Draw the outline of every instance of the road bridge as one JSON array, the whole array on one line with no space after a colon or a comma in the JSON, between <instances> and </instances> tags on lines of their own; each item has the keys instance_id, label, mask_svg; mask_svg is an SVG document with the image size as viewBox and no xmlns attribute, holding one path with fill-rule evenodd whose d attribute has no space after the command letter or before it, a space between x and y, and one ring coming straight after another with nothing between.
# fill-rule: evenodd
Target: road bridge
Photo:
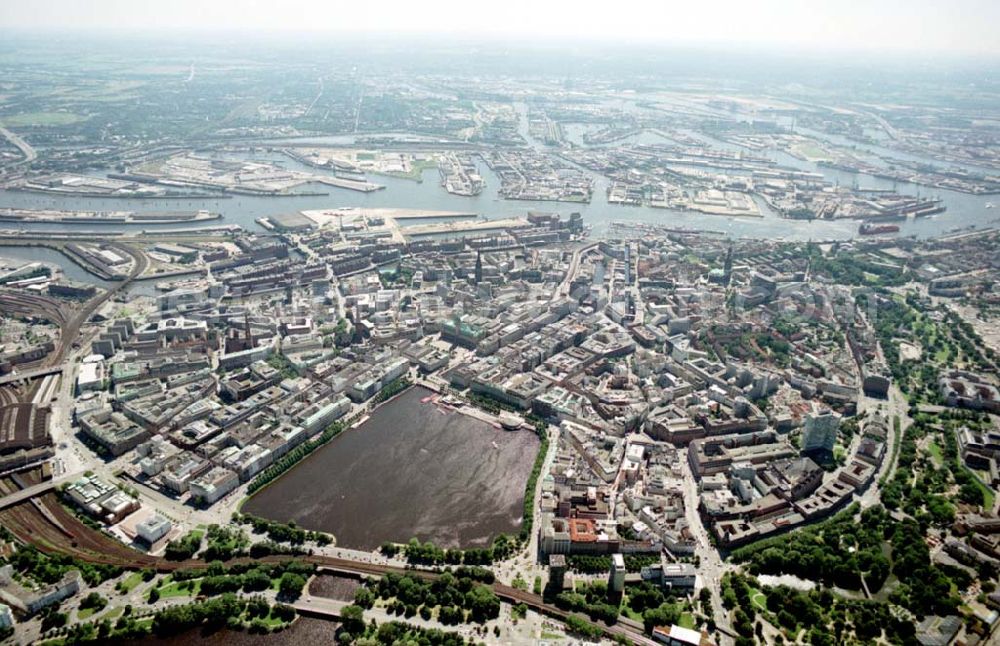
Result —
<instances>
[{"instance_id":1,"label":"road bridge","mask_svg":"<svg viewBox=\"0 0 1000 646\"><path fill-rule=\"evenodd\" d=\"M37 484L7 495L0 498L0 509L4 509L21 503L54 490L61 484L74 480L82 476L84 472L77 472Z\"/></svg>"},{"instance_id":2,"label":"road bridge","mask_svg":"<svg viewBox=\"0 0 1000 646\"><path fill-rule=\"evenodd\" d=\"M59 365L34 368L16 372L0 377L0 386L21 381L26 381L38 378L62 373L64 369L64 365L60 364Z\"/></svg>"},{"instance_id":3,"label":"road bridge","mask_svg":"<svg viewBox=\"0 0 1000 646\"><path fill-rule=\"evenodd\" d=\"M291 606L300 614L306 616L310 616L327 619L339 619L339 618L344 607L351 604L349 602L336 600L323 597L317 597L306 594L298 598Z\"/></svg>"},{"instance_id":4,"label":"road bridge","mask_svg":"<svg viewBox=\"0 0 1000 646\"><path fill-rule=\"evenodd\" d=\"M18 161L15 165L27 164L35 160L38 156L36 150L22 138L4 127L0 127L0 135L4 136L10 143L19 149L23 156L22 160Z\"/></svg>"}]
</instances>

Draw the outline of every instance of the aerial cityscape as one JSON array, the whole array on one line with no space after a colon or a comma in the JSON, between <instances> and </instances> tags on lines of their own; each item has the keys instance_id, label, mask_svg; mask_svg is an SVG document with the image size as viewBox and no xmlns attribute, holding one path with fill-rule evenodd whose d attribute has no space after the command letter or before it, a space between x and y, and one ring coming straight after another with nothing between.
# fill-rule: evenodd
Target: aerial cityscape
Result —
<instances>
[{"instance_id":1,"label":"aerial cityscape","mask_svg":"<svg viewBox=\"0 0 1000 646\"><path fill-rule=\"evenodd\" d=\"M297 39L35 32L20 8L0 20L0 480L0 644L373 644L963 645L1000 644L1000 141L1000 55L887 59L671 49L648 42L583 45L425 37L416 32Z\"/></svg>"}]
</instances>

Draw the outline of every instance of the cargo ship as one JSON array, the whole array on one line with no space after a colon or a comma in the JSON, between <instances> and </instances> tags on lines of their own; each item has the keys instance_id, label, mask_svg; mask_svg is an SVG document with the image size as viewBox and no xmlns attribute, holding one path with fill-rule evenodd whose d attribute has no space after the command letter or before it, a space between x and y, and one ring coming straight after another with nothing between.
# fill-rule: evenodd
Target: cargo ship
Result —
<instances>
[{"instance_id":1,"label":"cargo ship","mask_svg":"<svg viewBox=\"0 0 1000 646\"><path fill-rule=\"evenodd\" d=\"M864 235L875 235L889 233L894 233L900 231L900 226L893 224L875 224L868 222L860 224L859 230L859 234Z\"/></svg>"}]
</instances>

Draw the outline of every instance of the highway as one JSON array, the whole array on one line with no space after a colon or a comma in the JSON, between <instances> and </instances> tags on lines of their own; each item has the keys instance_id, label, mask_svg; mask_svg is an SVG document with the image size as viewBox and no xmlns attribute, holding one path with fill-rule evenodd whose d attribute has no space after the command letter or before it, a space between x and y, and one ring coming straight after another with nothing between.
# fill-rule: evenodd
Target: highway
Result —
<instances>
[{"instance_id":1,"label":"highway","mask_svg":"<svg viewBox=\"0 0 1000 646\"><path fill-rule=\"evenodd\" d=\"M21 165L28 164L38 158L37 153L33 147L17 135L4 127L0 126L0 133L13 145L19 149L25 157L14 165Z\"/></svg>"}]
</instances>

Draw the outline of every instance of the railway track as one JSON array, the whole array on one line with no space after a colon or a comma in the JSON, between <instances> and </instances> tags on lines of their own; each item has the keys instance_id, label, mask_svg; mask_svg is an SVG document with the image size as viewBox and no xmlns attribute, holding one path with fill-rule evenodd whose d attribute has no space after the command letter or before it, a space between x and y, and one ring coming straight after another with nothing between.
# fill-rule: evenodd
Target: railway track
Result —
<instances>
[{"instance_id":1,"label":"railway track","mask_svg":"<svg viewBox=\"0 0 1000 646\"><path fill-rule=\"evenodd\" d=\"M25 503L0 511L0 524L9 529L21 540L39 547L64 552L85 560L129 567L147 567L155 564L148 556L131 550L117 541L92 530L63 508L53 494L49 493ZM77 308L46 296L7 291L0 292L0 308L31 316L44 315L62 328L56 349L40 362L44 367L60 365L76 340L82 327L101 306L148 268L148 258L140 251L125 244L114 244L116 249L131 256L134 260L129 277ZM19 386L11 384L0 386L0 404L33 402L45 380L35 380L28 384Z\"/></svg>"},{"instance_id":2,"label":"railway track","mask_svg":"<svg viewBox=\"0 0 1000 646\"><path fill-rule=\"evenodd\" d=\"M125 288L148 268L149 262L148 257L142 252L129 245L117 243L109 245L132 257L134 261L128 277L103 293L91 299L78 311L73 313L63 326L59 344L54 352L49 355L50 365L62 362L68 350L76 340L82 326L87 322L94 312L121 290Z\"/></svg>"},{"instance_id":3,"label":"railway track","mask_svg":"<svg viewBox=\"0 0 1000 646\"><path fill-rule=\"evenodd\" d=\"M0 307L5 311L20 315L44 318L61 327L66 321L69 315L64 309L64 304L51 297L11 290L5 290L0 293Z\"/></svg>"},{"instance_id":4,"label":"railway track","mask_svg":"<svg viewBox=\"0 0 1000 646\"><path fill-rule=\"evenodd\" d=\"M20 397L17 386L12 385L0 386L0 406L4 406L16 403L19 401Z\"/></svg>"},{"instance_id":5,"label":"railway track","mask_svg":"<svg viewBox=\"0 0 1000 646\"><path fill-rule=\"evenodd\" d=\"M62 362L68 351L77 339L80 330L93 314L100 307L144 272L149 266L148 257L140 250L130 245L116 242L109 245L116 250L133 258L132 267L127 278L115 284L109 289L89 300L80 307L51 297L11 290L0 290L0 306L3 310L26 316L37 316L45 318L60 327L60 337L53 352L37 363L42 367L55 365Z\"/></svg>"},{"instance_id":6,"label":"railway track","mask_svg":"<svg viewBox=\"0 0 1000 646\"><path fill-rule=\"evenodd\" d=\"M33 545L43 552L51 554L63 553L87 562L118 566L131 569L153 567L161 571L171 571L181 565L132 550L114 539L88 527L61 505L53 492L3 510L0 514L0 523L22 541ZM157 567L161 563L175 567Z\"/></svg>"},{"instance_id":7,"label":"railway track","mask_svg":"<svg viewBox=\"0 0 1000 646\"><path fill-rule=\"evenodd\" d=\"M169 573L181 569L200 569L209 567L207 563L198 560L170 561L133 550L116 540L85 525L60 504L54 492L0 511L0 522L20 540L35 545L41 552L50 554L63 553L89 563L117 566L126 569L151 568L161 573ZM589 620L586 616L568 612L545 602L540 596L500 583L494 583L491 587L498 597L511 603L521 603L538 612L564 622L572 614L590 623L612 637L625 637L634 643L650 646L655 645L639 628L621 623L610 626ZM418 570L322 555L301 555L296 557L272 556L257 559L243 558L233 559L230 564L257 562L278 563L294 558L313 564L321 568L340 572L381 576L391 573L433 579L439 576L437 572ZM47 513L40 513L32 503L43 505Z\"/></svg>"}]
</instances>

